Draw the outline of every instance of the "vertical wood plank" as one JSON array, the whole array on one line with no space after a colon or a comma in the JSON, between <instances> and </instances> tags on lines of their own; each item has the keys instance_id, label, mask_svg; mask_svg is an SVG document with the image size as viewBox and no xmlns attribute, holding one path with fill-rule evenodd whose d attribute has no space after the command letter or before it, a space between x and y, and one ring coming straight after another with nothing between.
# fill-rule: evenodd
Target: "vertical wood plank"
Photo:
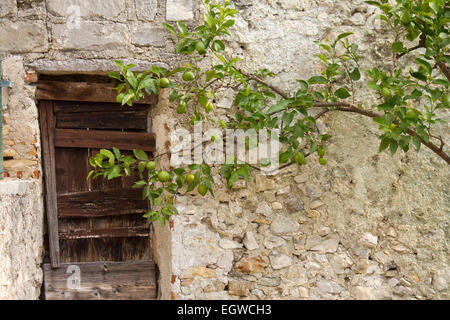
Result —
<instances>
[{"instance_id":1,"label":"vertical wood plank","mask_svg":"<svg viewBox=\"0 0 450 320\"><path fill-rule=\"evenodd\" d=\"M43 157L46 198L46 205L50 253L51 267L56 268L60 266L60 254L58 232L57 203L55 154L55 150L53 142L54 136L53 102L48 101L40 101L39 105L39 109L41 121L41 133Z\"/></svg>"}]
</instances>

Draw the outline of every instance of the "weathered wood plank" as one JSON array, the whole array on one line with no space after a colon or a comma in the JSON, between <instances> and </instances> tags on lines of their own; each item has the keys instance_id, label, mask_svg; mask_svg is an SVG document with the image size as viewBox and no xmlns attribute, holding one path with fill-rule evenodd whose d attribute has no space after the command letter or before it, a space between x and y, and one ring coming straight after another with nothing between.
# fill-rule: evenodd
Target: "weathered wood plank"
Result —
<instances>
[{"instance_id":1,"label":"weathered wood plank","mask_svg":"<svg viewBox=\"0 0 450 320\"><path fill-rule=\"evenodd\" d=\"M43 264L44 273L45 295L47 300L62 300L66 299L75 300L80 299L84 300L99 299L156 299L157 294L156 289L156 266L152 260L144 261L118 262L65 263L58 268L54 269L48 264ZM79 282L73 281L78 276Z\"/></svg>"},{"instance_id":2,"label":"weathered wood plank","mask_svg":"<svg viewBox=\"0 0 450 320\"><path fill-rule=\"evenodd\" d=\"M55 138L54 143L56 147L83 148L109 148L116 147L125 150L139 149L152 152L155 150L155 136L156 135L142 132L120 132L114 131L92 130L62 129L55 129Z\"/></svg>"},{"instance_id":3,"label":"weathered wood plank","mask_svg":"<svg viewBox=\"0 0 450 320\"><path fill-rule=\"evenodd\" d=\"M145 213L148 209L148 200L142 200L142 193L141 189L134 189L130 188L126 189L107 191L95 191L71 193L58 194L58 217L61 218L76 217L93 218L114 215Z\"/></svg>"},{"instance_id":4,"label":"weathered wood plank","mask_svg":"<svg viewBox=\"0 0 450 320\"><path fill-rule=\"evenodd\" d=\"M48 81L39 81L37 86L36 97L39 100L49 100L72 101L106 102L116 103L116 97L118 93L113 89L115 84L105 83L70 82ZM146 96L138 102L132 102L135 104L151 104L153 105L157 103L157 95L152 95L150 96Z\"/></svg>"},{"instance_id":5,"label":"weathered wood plank","mask_svg":"<svg viewBox=\"0 0 450 320\"><path fill-rule=\"evenodd\" d=\"M150 234L150 230L148 226L140 226L136 227L121 227L102 229L79 229L69 230L59 229L59 239L63 240L86 239L109 238L115 238L138 237L148 237Z\"/></svg>"},{"instance_id":6,"label":"weathered wood plank","mask_svg":"<svg viewBox=\"0 0 450 320\"><path fill-rule=\"evenodd\" d=\"M56 128L71 128L76 129L80 128L101 129L118 129L145 130L147 127L147 111L126 111L122 110L121 112L110 112L106 111L100 112L76 113L58 113L56 116Z\"/></svg>"},{"instance_id":7,"label":"weathered wood plank","mask_svg":"<svg viewBox=\"0 0 450 320\"><path fill-rule=\"evenodd\" d=\"M59 267L60 263L60 254L58 232L57 202L55 153L54 143L54 128L53 109L52 102L48 101L40 101L39 108L41 123L41 133L44 169L45 186L46 194L46 205L48 229L49 245L51 263L53 267Z\"/></svg>"},{"instance_id":8,"label":"weathered wood plank","mask_svg":"<svg viewBox=\"0 0 450 320\"><path fill-rule=\"evenodd\" d=\"M54 112L57 116L60 113L78 113L101 112L111 112L113 113L129 111L149 111L150 105L140 104L139 105L127 106L128 105L123 106L118 103L87 102L71 101L54 101Z\"/></svg>"}]
</instances>

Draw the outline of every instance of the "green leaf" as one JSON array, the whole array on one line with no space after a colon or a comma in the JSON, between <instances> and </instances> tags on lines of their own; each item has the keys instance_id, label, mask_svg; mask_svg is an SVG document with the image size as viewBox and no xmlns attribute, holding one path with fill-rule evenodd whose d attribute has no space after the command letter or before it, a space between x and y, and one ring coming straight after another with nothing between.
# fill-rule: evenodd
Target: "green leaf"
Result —
<instances>
[{"instance_id":1,"label":"green leaf","mask_svg":"<svg viewBox=\"0 0 450 320\"><path fill-rule=\"evenodd\" d=\"M145 186L149 183L145 182L147 181L141 180L133 184L132 188L140 188Z\"/></svg>"},{"instance_id":2,"label":"green leaf","mask_svg":"<svg viewBox=\"0 0 450 320\"><path fill-rule=\"evenodd\" d=\"M108 174L108 180L110 180L112 179L120 176L120 167L117 165L113 165Z\"/></svg>"},{"instance_id":3,"label":"green leaf","mask_svg":"<svg viewBox=\"0 0 450 320\"><path fill-rule=\"evenodd\" d=\"M222 24L221 29L229 28L230 27L234 25L235 24L235 20L227 20L226 22Z\"/></svg>"},{"instance_id":4,"label":"green leaf","mask_svg":"<svg viewBox=\"0 0 450 320\"><path fill-rule=\"evenodd\" d=\"M186 25L185 26L184 22L180 21L177 21L177 26L180 31L181 32L185 34L189 32L188 31Z\"/></svg>"},{"instance_id":5,"label":"green leaf","mask_svg":"<svg viewBox=\"0 0 450 320\"><path fill-rule=\"evenodd\" d=\"M380 146L378 152L382 152L383 151L388 147L390 143L390 139L388 138L383 138L382 140L381 138Z\"/></svg>"},{"instance_id":6,"label":"green leaf","mask_svg":"<svg viewBox=\"0 0 450 320\"><path fill-rule=\"evenodd\" d=\"M400 41L397 41L392 44L392 48L393 52L398 53L402 52L404 48L403 45L404 44Z\"/></svg>"},{"instance_id":7,"label":"green leaf","mask_svg":"<svg viewBox=\"0 0 450 320\"><path fill-rule=\"evenodd\" d=\"M283 110L289 105L291 101L289 100L284 100L284 99L280 101L277 104L273 105L267 110L267 114L271 114L276 113Z\"/></svg>"},{"instance_id":8,"label":"green leaf","mask_svg":"<svg viewBox=\"0 0 450 320\"><path fill-rule=\"evenodd\" d=\"M416 58L416 62L426 70L428 71L428 74L431 74L432 70L432 66L426 61L420 58Z\"/></svg>"},{"instance_id":9,"label":"green leaf","mask_svg":"<svg viewBox=\"0 0 450 320\"><path fill-rule=\"evenodd\" d=\"M351 72L350 71L349 76L353 81L357 81L360 80L361 76L360 71L358 68L356 68Z\"/></svg>"},{"instance_id":10,"label":"green leaf","mask_svg":"<svg viewBox=\"0 0 450 320\"><path fill-rule=\"evenodd\" d=\"M336 90L334 94L339 98L341 99L345 99L351 96L349 92L345 88L341 88L337 90Z\"/></svg>"},{"instance_id":11,"label":"green leaf","mask_svg":"<svg viewBox=\"0 0 450 320\"><path fill-rule=\"evenodd\" d=\"M390 142L390 151L392 157L396 152L398 148L398 144L396 140L391 139Z\"/></svg>"},{"instance_id":12,"label":"green leaf","mask_svg":"<svg viewBox=\"0 0 450 320\"><path fill-rule=\"evenodd\" d=\"M142 150L138 150L134 149L133 152L136 158L143 161L148 161L148 157L146 153Z\"/></svg>"},{"instance_id":13,"label":"green leaf","mask_svg":"<svg viewBox=\"0 0 450 320\"><path fill-rule=\"evenodd\" d=\"M170 32L176 37L177 37L177 33L174 27L166 23L162 23L163 27L167 29Z\"/></svg>"},{"instance_id":14,"label":"green leaf","mask_svg":"<svg viewBox=\"0 0 450 320\"><path fill-rule=\"evenodd\" d=\"M223 42L220 40L215 40L212 44L211 48L216 52L221 52L225 50L225 46Z\"/></svg>"},{"instance_id":15,"label":"green leaf","mask_svg":"<svg viewBox=\"0 0 450 320\"><path fill-rule=\"evenodd\" d=\"M412 139L413 139L413 143L416 148L417 151L419 151L421 146L421 142L420 138L416 135L414 135Z\"/></svg>"},{"instance_id":16,"label":"green leaf","mask_svg":"<svg viewBox=\"0 0 450 320\"><path fill-rule=\"evenodd\" d=\"M327 79L321 76L315 76L311 77L308 81L309 84L326 84L328 82Z\"/></svg>"}]
</instances>

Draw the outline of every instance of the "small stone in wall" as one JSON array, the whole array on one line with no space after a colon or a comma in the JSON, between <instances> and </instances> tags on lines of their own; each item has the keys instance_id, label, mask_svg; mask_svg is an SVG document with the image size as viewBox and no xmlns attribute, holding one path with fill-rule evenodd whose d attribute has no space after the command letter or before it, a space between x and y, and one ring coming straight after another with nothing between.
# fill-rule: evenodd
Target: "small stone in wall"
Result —
<instances>
[{"instance_id":1,"label":"small stone in wall","mask_svg":"<svg viewBox=\"0 0 450 320\"><path fill-rule=\"evenodd\" d=\"M339 293L343 291L343 288L335 282L324 279L320 279L316 284L317 288L323 293L328 293L335 294Z\"/></svg>"},{"instance_id":2,"label":"small stone in wall","mask_svg":"<svg viewBox=\"0 0 450 320\"><path fill-rule=\"evenodd\" d=\"M268 249L272 249L283 245L287 242L282 238L274 235L270 235L265 238L263 243L266 248Z\"/></svg>"},{"instance_id":3,"label":"small stone in wall","mask_svg":"<svg viewBox=\"0 0 450 320\"><path fill-rule=\"evenodd\" d=\"M272 214L272 210L268 204L266 203L268 202L262 201L258 206L256 210L256 213L259 214L266 216L266 217L271 215Z\"/></svg>"},{"instance_id":4,"label":"small stone in wall","mask_svg":"<svg viewBox=\"0 0 450 320\"><path fill-rule=\"evenodd\" d=\"M276 191L276 195L278 196L287 194L291 192L291 187L289 186L285 186L287 187L284 187Z\"/></svg>"},{"instance_id":5,"label":"small stone in wall","mask_svg":"<svg viewBox=\"0 0 450 320\"><path fill-rule=\"evenodd\" d=\"M282 269L288 267L293 264L292 258L288 256L285 254L280 254L279 252L275 251L269 255L269 257L272 268L276 270Z\"/></svg>"},{"instance_id":6,"label":"small stone in wall","mask_svg":"<svg viewBox=\"0 0 450 320\"><path fill-rule=\"evenodd\" d=\"M308 289L304 288L305 287L300 287L299 290L299 296L302 298L308 298L309 296Z\"/></svg>"},{"instance_id":7,"label":"small stone in wall","mask_svg":"<svg viewBox=\"0 0 450 320\"><path fill-rule=\"evenodd\" d=\"M313 251L326 252L336 252L338 247L339 242L339 238L336 234L332 234L323 238L319 236L312 236L308 237L306 244L306 248L309 250Z\"/></svg>"},{"instance_id":8,"label":"small stone in wall","mask_svg":"<svg viewBox=\"0 0 450 320\"><path fill-rule=\"evenodd\" d=\"M267 176L263 175L257 175L256 178L256 192L258 192L272 190L275 188L275 184L273 180L269 179Z\"/></svg>"},{"instance_id":9,"label":"small stone in wall","mask_svg":"<svg viewBox=\"0 0 450 320\"><path fill-rule=\"evenodd\" d=\"M276 234L285 234L289 233L296 232L299 230L299 225L296 221L292 221L292 220L288 218L283 216L280 216L275 218L271 225L271 231Z\"/></svg>"},{"instance_id":10,"label":"small stone in wall","mask_svg":"<svg viewBox=\"0 0 450 320\"><path fill-rule=\"evenodd\" d=\"M223 238L219 240L219 246L224 249L233 249L242 248L243 246L242 244L232 240Z\"/></svg>"},{"instance_id":11,"label":"small stone in wall","mask_svg":"<svg viewBox=\"0 0 450 320\"><path fill-rule=\"evenodd\" d=\"M203 267L195 267L197 268L192 268L184 271L180 277L182 279L190 279L196 277L196 276L204 278L215 278L217 273L213 270L209 268Z\"/></svg>"},{"instance_id":12,"label":"small stone in wall","mask_svg":"<svg viewBox=\"0 0 450 320\"><path fill-rule=\"evenodd\" d=\"M243 241L245 247L249 250L254 250L259 249L259 246L252 232L246 232L246 234Z\"/></svg>"},{"instance_id":13,"label":"small stone in wall","mask_svg":"<svg viewBox=\"0 0 450 320\"><path fill-rule=\"evenodd\" d=\"M372 248L376 247L378 242L378 237L368 232L365 232L360 240L361 243L365 246Z\"/></svg>"},{"instance_id":14,"label":"small stone in wall","mask_svg":"<svg viewBox=\"0 0 450 320\"><path fill-rule=\"evenodd\" d=\"M329 234L330 232L330 228L325 226L321 226L323 227L319 227L317 231L319 235L323 237Z\"/></svg>"},{"instance_id":15,"label":"small stone in wall","mask_svg":"<svg viewBox=\"0 0 450 320\"><path fill-rule=\"evenodd\" d=\"M251 274L264 272L268 264L261 256L257 256L257 257L250 258L246 257L242 258L239 262L237 262L235 267L235 271L240 273Z\"/></svg>"},{"instance_id":16,"label":"small stone in wall","mask_svg":"<svg viewBox=\"0 0 450 320\"><path fill-rule=\"evenodd\" d=\"M251 287L251 283L250 283L246 281L240 281L230 280L228 283L228 290L230 295L234 295L244 297L248 296L250 292Z\"/></svg>"},{"instance_id":17,"label":"small stone in wall","mask_svg":"<svg viewBox=\"0 0 450 320\"><path fill-rule=\"evenodd\" d=\"M324 203L323 202L319 200L314 200L316 201L312 201L310 204L310 209L315 209L320 207L324 205Z\"/></svg>"},{"instance_id":18,"label":"small stone in wall","mask_svg":"<svg viewBox=\"0 0 450 320\"><path fill-rule=\"evenodd\" d=\"M281 210L283 207L283 205L279 202L273 202L271 205L273 210Z\"/></svg>"},{"instance_id":19,"label":"small stone in wall","mask_svg":"<svg viewBox=\"0 0 450 320\"><path fill-rule=\"evenodd\" d=\"M294 181L298 184L304 183L308 181L309 179L309 177L305 175L299 175L294 178Z\"/></svg>"},{"instance_id":20,"label":"small stone in wall","mask_svg":"<svg viewBox=\"0 0 450 320\"><path fill-rule=\"evenodd\" d=\"M276 287L280 285L281 281L282 280L278 277L263 277L265 278L261 278L258 280L258 284L263 286L272 287Z\"/></svg>"},{"instance_id":21,"label":"small stone in wall","mask_svg":"<svg viewBox=\"0 0 450 320\"><path fill-rule=\"evenodd\" d=\"M303 210L304 209L304 205L302 201L298 196L294 194L290 194L289 197L288 195L284 201L284 204L287 209L289 213L295 213Z\"/></svg>"}]
</instances>

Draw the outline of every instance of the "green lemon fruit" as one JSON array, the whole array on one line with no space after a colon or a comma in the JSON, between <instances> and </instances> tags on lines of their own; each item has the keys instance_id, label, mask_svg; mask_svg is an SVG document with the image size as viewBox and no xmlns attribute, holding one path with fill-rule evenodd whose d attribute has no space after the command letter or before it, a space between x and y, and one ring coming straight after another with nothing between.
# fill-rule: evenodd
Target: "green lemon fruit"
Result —
<instances>
[{"instance_id":1,"label":"green lemon fruit","mask_svg":"<svg viewBox=\"0 0 450 320\"><path fill-rule=\"evenodd\" d=\"M411 22L411 15L408 13L404 13L401 18L402 23L407 24Z\"/></svg>"},{"instance_id":2,"label":"green lemon fruit","mask_svg":"<svg viewBox=\"0 0 450 320\"><path fill-rule=\"evenodd\" d=\"M201 184L198 187L198 191L200 195L204 196L207 192L207 190L206 186L205 186Z\"/></svg>"},{"instance_id":3,"label":"green lemon fruit","mask_svg":"<svg viewBox=\"0 0 450 320\"><path fill-rule=\"evenodd\" d=\"M205 111L208 113L212 111L213 107L213 104L212 103L208 101L205 107Z\"/></svg>"},{"instance_id":4,"label":"green lemon fruit","mask_svg":"<svg viewBox=\"0 0 450 320\"><path fill-rule=\"evenodd\" d=\"M319 147L317 152L318 152L319 157L321 158L325 155L325 151L323 147Z\"/></svg>"},{"instance_id":5,"label":"green lemon fruit","mask_svg":"<svg viewBox=\"0 0 450 320\"><path fill-rule=\"evenodd\" d=\"M381 92L383 96L383 97L388 98L391 96L391 92L389 88L385 87L383 87L381 91Z\"/></svg>"},{"instance_id":6,"label":"green lemon fruit","mask_svg":"<svg viewBox=\"0 0 450 320\"><path fill-rule=\"evenodd\" d=\"M186 180L188 184L190 184L194 181L195 177L194 174L189 174L186 176Z\"/></svg>"},{"instance_id":7,"label":"green lemon fruit","mask_svg":"<svg viewBox=\"0 0 450 320\"><path fill-rule=\"evenodd\" d=\"M199 54L205 54L206 52L204 43L202 41L198 41L196 44L195 48Z\"/></svg>"},{"instance_id":8,"label":"green lemon fruit","mask_svg":"<svg viewBox=\"0 0 450 320\"><path fill-rule=\"evenodd\" d=\"M170 176L168 172L166 171L161 171L158 173L158 177L159 181L163 182L167 182L170 178Z\"/></svg>"},{"instance_id":9,"label":"green lemon fruit","mask_svg":"<svg viewBox=\"0 0 450 320\"><path fill-rule=\"evenodd\" d=\"M324 158L319 158L319 162L321 165L325 165L327 162L328 161Z\"/></svg>"},{"instance_id":10,"label":"green lemon fruit","mask_svg":"<svg viewBox=\"0 0 450 320\"><path fill-rule=\"evenodd\" d=\"M303 154L304 153L298 152L295 156L295 160L298 165L304 165L306 164L306 160Z\"/></svg>"},{"instance_id":11,"label":"green lemon fruit","mask_svg":"<svg viewBox=\"0 0 450 320\"><path fill-rule=\"evenodd\" d=\"M154 161L149 161L146 166L147 170L152 171L156 168L156 165Z\"/></svg>"},{"instance_id":12,"label":"green lemon fruit","mask_svg":"<svg viewBox=\"0 0 450 320\"><path fill-rule=\"evenodd\" d=\"M186 103L182 102L177 108L177 112L178 114L182 114L186 112L186 107L187 109Z\"/></svg>"},{"instance_id":13,"label":"green lemon fruit","mask_svg":"<svg viewBox=\"0 0 450 320\"><path fill-rule=\"evenodd\" d=\"M195 79L195 76L193 72L189 71L185 71L182 76L182 79L185 81L191 81Z\"/></svg>"},{"instance_id":14,"label":"green lemon fruit","mask_svg":"<svg viewBox=\"0 0 450 320\"><path fill-rule=\"evenodd\" d=\"M161 89L162 88L167 88L170 84L170 80L164 77L165 78L161 78L159 81Z\"/></svg>"},{"instance_id":15,"label":"green lemon fruit","mask_svg":"<svg viewBox=\"0 0 450 320\"><path fill-rule=\"evenodd\" d=\"M450 95L448 94L447 94L443 96L442 99L442 103L447 107L449 107L450 105Z\"/></svg>"}]
</instances>

